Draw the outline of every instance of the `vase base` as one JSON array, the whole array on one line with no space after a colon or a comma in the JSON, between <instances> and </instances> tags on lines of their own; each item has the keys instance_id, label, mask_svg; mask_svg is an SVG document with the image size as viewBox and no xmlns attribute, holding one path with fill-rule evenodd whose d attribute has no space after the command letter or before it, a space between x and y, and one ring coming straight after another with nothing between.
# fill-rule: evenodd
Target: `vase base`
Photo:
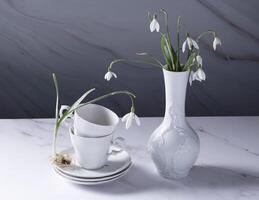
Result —
<instances>
[{"instance_id":1,"label":"vase base","mask_svg":"<svg viewBox=\"0 0 259 200\"><path fill-rule=\"evenodd\" d=\"M158 172L162 177L167 179L174 180L181 179L187 177L189 173L189 171L185 172L186 173L182 173L166 172L158 171Z\"/></svg>"}]
</instances>

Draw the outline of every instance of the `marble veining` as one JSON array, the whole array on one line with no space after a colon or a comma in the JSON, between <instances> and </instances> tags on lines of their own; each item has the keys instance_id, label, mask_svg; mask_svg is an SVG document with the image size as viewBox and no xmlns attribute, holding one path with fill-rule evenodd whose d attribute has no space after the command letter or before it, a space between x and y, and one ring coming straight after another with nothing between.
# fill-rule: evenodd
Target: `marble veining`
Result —
<instances>
[{"instance_id":1,"label":"marble veining","mask_svg":"<svg viewBox=\"0 0 259 200\"><path fill-rule=\"evenodd\" d=\"M170 11L170 20L171 30L174 30L177 17L181 15L184 21L183 30L189 31L195 38L201 30L214 29L218 31L224 45L214 52L211 47L211 41L207 38L201 41L202 49L207 50L201 52L204 58L204 66L207 76L207 83L196 83L188 89L186 111L188 115L258 115L259 87L258 81L259 71L258 65L259 59L258 49L259 45L258 10L259 4L257 0L244 1L240 0L207 0L149 1L145 0L140 2L136 0L122 2L115 0L106 1L102 0L91 1L81 0L72 1L68 0L1 0L0 5L0 64L1 68L0 85L0 97L1 101L0 112L0 117L4 118L31 117L53 117L55 97L51 76L52 71L56 73L62 85L62 102L69 105L84 91L93 87L97 87L96 96L112 90L126 89L134 92L137 96L137 108L139 116L164 116L164 90L162 73L145 65L119 64L114 68L119 78L108 83L104 81L103 77L110 61L119 57L135 58L135 52L144 51L150 52L162 60L159 44L159 35L149 32L148 21L146 16L148 11L152 12L162 7ZM116 97L100 102L116 111L121 116L128 111L128 102L122 97Z\"/></svg>"},{"instance_id":2,"label":"marble veining","mask_svg":"<svg viewBox=\"0 0 259 200\"><path fill-rule=\"evenodd\" d=\"M126 176L112 183L96 186L87 187L75 185L65 181L55 174L49 163L49 158L51 154L52 131L54 123L54 119L31 119L9 120L0 120L1 133L0 138L1 161L0 170L0 190L1 198L10 200L25 199L79 199L100 199L104 200L135 199L143 200L158 199L204 200L211 199L220 200L224 199L233 200L255 200L259 199L259 150L258 146L259 136L259 117L194 117L186 119L199 135L201 147L199 157L189 176L178 181L170 181L162 178L157 174L156 169L147 151L146 145L150 135L153 131L161 122L163 118L141 118L142 127L133 126L131 130L125 131L124 124L120 124L116 134L126 139L126 148L130 153L134 163L132 168ZM62 127L58 140L60 150L71 147L67 128Z\"/></svg>"},{"instance_id":3,"label":"marble veining","mask_svg":"<svg viewBox=\"0 0 259 200\"><path fill-rule=\"evenodd\" d=\"M212 134L212 133L204 131L202 128L200 128L196 131L200 131L198 132L202 134L207 134L213 137L213 138L221 140L228 145L229 145L235 148L239 148L245 151L250 154L252 154L259 157L259 153L253 152L249 150L249 149L233 143L227 139L223 137L215 135Z\"/></svg>"}]
</instances>

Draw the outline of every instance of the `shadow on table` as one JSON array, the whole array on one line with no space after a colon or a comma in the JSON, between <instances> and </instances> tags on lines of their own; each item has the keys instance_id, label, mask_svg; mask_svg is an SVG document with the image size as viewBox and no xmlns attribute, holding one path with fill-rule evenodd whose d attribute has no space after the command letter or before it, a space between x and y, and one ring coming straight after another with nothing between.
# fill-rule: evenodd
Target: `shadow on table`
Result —
<instances>
[{"instance_id":1,"label":"shadow on table","mask_svg":"<svg viewBox=\"0 0 259 200\"><path fill-rule=\"evenodd\" d=\"M243 174L240 169L226 169L217 167L209 166L195 166L191 171L188 177L176 181L172 180L165 179L161 177L156 173L155 168L152 172L145 170L143 166L134 165L127 175L116 181L109 183L101 185L91 186L86 186L76 185L74 186L84 190L93 191L100 193L115 194L116 195L131 193L143 192L152 190L153 191L172 191L182 190L183 188L202 189L218 189L239 188L243 186L247 187L252 186L259 187L259 178L248 175Z\"/></svg>"}]
</instances>

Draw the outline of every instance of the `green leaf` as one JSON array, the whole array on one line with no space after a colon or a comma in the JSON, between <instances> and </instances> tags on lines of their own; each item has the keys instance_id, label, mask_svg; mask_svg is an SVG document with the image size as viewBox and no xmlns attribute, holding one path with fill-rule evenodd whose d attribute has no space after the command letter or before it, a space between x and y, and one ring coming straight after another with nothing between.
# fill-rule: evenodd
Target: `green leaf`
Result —
<instances>
[{"instance_id":1,"label":"green leaf","mask_svg":"<svg viewBox=\"0 0 259 200\"><path fill-rule=\"evenodd\" d=\"M177 64L177 55L170 43L166 36L163 34L162 33L161 42L161 48L166 61L167 65L173 69L170 70L177 70L175 69L174 69Z\"/></svg>"},{"instance_id":2,"label":"green leaf","mask_svg":"<svg viewBox=\"0 0 259 200\"><path fill-rule=\"evenodd\" d=\"M169 51L167 47L166 41L166 37L163 35L162 34L160 45L161 45L161 49L163 54L168 67L169 69L173 64L173 63L171 59L171 57Z\"/></svg>"},{"instance_id":3,"label":"green leaf","mask_svg":"<svg viewBox=\"0 0 259 200\"><path fill-rule=\"evenodd\" d=\"M144 52L138 52L140 53L135 53L139 56L145 56L150 59L154 61L159 65L162 67L164 67L164 65L156 58L151 54Z\"/></svg>"},{"instance_id":4,"label":"green leaf","mask_svg":"<svg viewBox=\"0 0 259 200\"><path fill-rule=\"evenodd\" d=\"M53 73L52 75L55 88L56 94L56 99L55 114L55 124L54 131L53 146L53 153L55 156L56 152L56 141L58 130L58 115L59 99L59 91L58 82L55 74Z\"/></svg>"},{"instance_id":5,"label":"green leaf","mask_svg":"<svg viewBox=\"0 0 259 200\"><path fill-rule=\"evenodd\" d=\"M180 32L181 20L181 16L178 16L177 25L177 52L176 50L177 55L176 58L177 56L176 67L177 65L180 69L181 68L180 59Z\"/></svg>"},{"instance_id":6,"label":"green leaf","mask_svg":"<svg viewBox=\"0 0 259 200\"><path fill-rule=\"evenodd\" d=\"M177 54L176 53L172 47L171 45L171 53L172 51L174 65L177 66L178 62Z\"/></svg>"},{"instance_id":7,"label":"green leaf","mask_svg":"<svg viewBox=\"0 0 259 200\"><path fill-rule=\"evenodd\" d=\"M58 113L59 99L59 88L57 79L55 73L52 74L52 75L55 88L56 94L56 99L55 114L55 119L57 123L58 120Z\"/></svg>"},{"instance_id":8,"label":"green leaf","mask_svg":"<svg viewBox=\"0 0 259 200\"><path fill-rule=\"evenodd\" d=\"M194 63L194 61L193 61L195 58L197 54L198 53L192 52L194 53L191 53L184 67L184 70L188 70L188 68L192 66Z\"/></svg>"},{"instance_id":9,"label":"green leaf","mask_svg":"<svg viewBox=\"0 0 259 200\"><path fill-rule=\"evenodd\" d=\"M95 90L95 88L93 88L91 89L86 92L72 105L69 110L72 110L76 108L89 94Z\"/></svg>"}]
</instances>

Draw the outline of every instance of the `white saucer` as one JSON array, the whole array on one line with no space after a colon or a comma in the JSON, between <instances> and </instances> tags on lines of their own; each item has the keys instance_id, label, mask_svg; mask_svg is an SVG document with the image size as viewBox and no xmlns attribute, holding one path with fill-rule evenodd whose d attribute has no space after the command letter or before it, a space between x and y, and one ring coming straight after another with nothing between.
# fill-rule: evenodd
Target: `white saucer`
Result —
<instances>
[{"instance_id":1,"label":"white saucer","mask_svg":"<svg viewBox=\"0 0 259 200\"><path fill-rule=\"evenodd\" d=\"M116 180L124 176L128 172L132 165L131 163L130 166L120 173L115 175L111 177L102 178L97 180L95 179L82 179L69 176L63 173L57 169L54 169L57 174L68 181L76 184L87 185L94 185L106 183Z\"/></svg>"},{"instance_id":2,"label":"white saucer","mask_svg":"<svg viewBox=\"0 0 259 200\"><path fill-rule=\"evenodd\" d=\"M63 151L62 154L67 154L71 156L72 158L72 164L68 166L62 166L54 165L55 170L56 169L63 174L68 176L69 178L73 177L81 179L97 179L95 180L102 178L112 178L113 175L117 175L118 174L130 166L131 162L131 160L130 156L127 152L123 150L114 154L109 155L107 162L105 166L99 169L93 170L88 170L81 167L76 161L73 148L70 148L70 149Z\"/></svg>"},{"instance_id":3,"label":"white saucer","mask_svg":"<svg viewBox=\"0 0 259 200\"><path fill-rule=\"evenodd\" d=\"M120 172L113 175L100 178L80 178L72 176L70 176L64 173L58 169L56 168L54 168L55 172L57 172L57 173L65 178L77 181L91 181L89 182L96 181L102 181L114 178L118 176L120 176L128 171L129 169L132 165L132 163L130 163L128 167Z\"/></svg>"}]
</instances>

